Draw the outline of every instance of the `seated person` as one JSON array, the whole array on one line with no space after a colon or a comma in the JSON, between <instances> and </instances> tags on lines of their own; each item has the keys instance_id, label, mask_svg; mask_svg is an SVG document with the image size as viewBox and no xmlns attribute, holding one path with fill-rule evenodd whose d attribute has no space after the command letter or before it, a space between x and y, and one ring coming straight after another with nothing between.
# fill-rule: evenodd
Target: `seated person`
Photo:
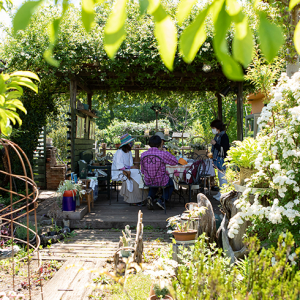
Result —
<instances>
[{"instance_id":1,"label":"seated person","mask_svg":"<svg viewBox=\"0 0 300 300\"><path fill-rule=\"evenodd\" d=\"M156 132L155 135L160 137L162 141L160 148L158 149L163 150L165 151L166 149L165 142L169 140L168 139L164 134L163 132Z\"/></svg>"},{"instance_id":2,"label":"seated person","mask_svg":"<svg viewBox=\"0 0 300 300\"><path fill-rule=\"evenodd\" d=\"M134 167L131 149L133 145L134 138L133 138L128 134L124 134L121 138L121 144L119 148L116 152L113 158L112 169L112 173L111 171L113 181L123 181L121 190L120 195L124 197L124 201L130 204L140 204L142 200L142 191L139 187L141 176L138 170Z\"/></svg>"},{"instance_id":3,"label":"seated person","mask_svg":"<svg viewBox=\"0 0 300 300\"><path fill-rule=\"evenodd\" d=\"M169 186L164 189L164 193L165 199L158 199L157 204L160 208L165 209L164 205L165 201L168 201L174 189L174 183L172 179L168 175L165 168L165 164L173 165L177 165L177 159L173 155L168 152L158 149L161 147L162 141L160 137L154 134L149 140L150 149L141 155L141 171L144 175L145 184L151 186ZM159 188L154 187L150 187L147 199L147 209L153 209L153 200ZM162 164L154 159L150 161L142 160L149 155L153 155L157 156L161 158L164 166L160 166Z\"/></svg>"}]
</instances>

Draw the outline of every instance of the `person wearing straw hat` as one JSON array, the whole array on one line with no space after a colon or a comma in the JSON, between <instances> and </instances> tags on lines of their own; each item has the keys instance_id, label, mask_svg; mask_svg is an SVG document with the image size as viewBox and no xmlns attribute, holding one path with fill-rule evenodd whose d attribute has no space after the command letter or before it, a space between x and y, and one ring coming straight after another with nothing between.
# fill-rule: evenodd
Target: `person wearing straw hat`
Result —
<instances>
[{"instance_id":1,"label":"person wearing straw hat","mask_svg":"<svg viewBox=\"0 0 300 300\"><path fill-rule=\"evenodd\" d=\"M139 187L141 176L139 172L136 168L133 163L133 159L131 151L133 144L134 139L127 133L120 137L121 143L119 148L116 152L113 158L112 169L112 181L122 181L122 187L120 191L120 195L124 197L124 201L130 204L140 204L142 200L142 191Z\"/></svg>"}]
</instances>

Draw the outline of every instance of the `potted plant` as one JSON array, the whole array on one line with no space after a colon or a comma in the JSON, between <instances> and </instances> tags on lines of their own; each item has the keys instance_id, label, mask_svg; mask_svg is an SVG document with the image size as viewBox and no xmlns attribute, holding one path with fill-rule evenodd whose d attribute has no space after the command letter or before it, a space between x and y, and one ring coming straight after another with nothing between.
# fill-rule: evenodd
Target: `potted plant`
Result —
<instances>
[{"instance_id":1,"label":"potted plant","mask_svg":"<svg viewBox=\"0 0 300 300\"><path fill-rule=\"evenodd\" d=\"M201 155L207 155L207 143L205 139L203 137L199 136L198 137L194 137L191 139L189 144L190 146L196 154Z\"/></svg>"},{"instance_id":2,"label":"potted plant","mask_svg":"<svg viewBox=\"0 0 300 300\"><path fill-rule=\"evenodd\" d=\"M101 145L102 149L106 149L107 147L107 143L102 143Z\"/></svg>"},{"instance_id":3,"label":"potted plant","mask_svg":"<svg viewBox=\"0 0 300 300\"><path fill-rule=\"evenodd\" d=\"M77 192L80 192L82 188L79 184L74 183L70 180L66 180L61 182L57 190L58 195L62 196L62 210L65 211L75 211L76 209L76 196Z\"/></svg>"},{"instance_id":4,"label":"potted plant","mask_svg":"<svg viewBox=\"0 0 300 300\"><path fill-rule=\"evenodd\" d=\"M113 139L113 143L114 143L116 148L118 149L120 147L121 143L121 141L119 137Z\"/></svg>"},{"instance_id":5,"label":"potted plant","mask_svg":"<svg viewBox=\"0 0 300 300\"><path fill-rule=\"evenodd\" d=\"M225 159L227 167L238 167L240 170L240 178L239 185L244 186L246 179L251 178L251 176L257 172L255 168L255 160L257 157L259 152L257 148L257 140L249 137L241 141L234 141L235 146L231 147L227 153L227 158Z\"/></svg>"},{"instance_id":6,"label":"potted plant","mask_svg":"<svg viewBox=\"0 0 300 300\"><path fill-rule=\"evenodd\" d=\"M172 233L176 241L188 241L195 240L197 233L197 229L190 229L190 227L191 223L197 219L198 219L205 213L206 207L194 207L193 210L188 210L188 215L187 215L178 222L178 219L174 219L174 222L169 225L175 225L176 229L172 231Z\"/></svg>"},{"instance_id":7,"label":"potted plant","mask_svg":"<svg viewBox=\"0 0 300 300\"><path fill-rule=\"evenodd\" d=\"M149 298L146 300L173 300L172 296L171 296L168 288L165 284L164 286L165 281L159 281L158 283L154 283L151 287L150 294Z\"/></svg>"},{"instance_id":8,"label":"potted plant","mask_svg":"<svg viewBox=\"0 0 300 300\"><path fill-rule=\"evenodd\" d=\"M165 257L161 257L153 262L147 271L145 269L145 273L150 275L153 282L151 286L149 296L147 300L158 300L156 299L174 300L170 294L170 290L172 289L172 281L176 276L176 270L178 266L178 263L172 259Z\"/></svg>"},{"instance_id":9,"label":"potted plant","mask_svg":"<svg viewBox=\"0 0 300 300\"><path fill-rule=\"evenodd\" d=\"M136 148L140 148L141 144L141 142L136 142L134 143L135 147Z\"/></svg>"},{"instance_id":10,"label":"potted plant","mask_svg":"<svg viewBox=\"0 0 300 300\"><path fill-rule=\"evenodd\" d=\"M127 224L125 227L125 233L122 229L122 236L120 236L120 242L119 244L120 248L123 247L131 247L132 241L131 233L129 224L128 226ZM132 255L132 254L131 250L125 250L125 249L120 251L123 258L124 257L128 257Z\"/></svg>"}]
</instances>

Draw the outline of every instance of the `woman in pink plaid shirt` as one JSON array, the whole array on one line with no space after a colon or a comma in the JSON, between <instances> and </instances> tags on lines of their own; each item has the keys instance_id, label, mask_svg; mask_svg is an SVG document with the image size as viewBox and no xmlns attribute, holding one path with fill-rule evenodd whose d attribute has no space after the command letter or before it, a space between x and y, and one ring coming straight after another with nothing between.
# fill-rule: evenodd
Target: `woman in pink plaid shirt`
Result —
<instances>
[{"instance_id":1,"label":"woman in pink plaid shirt","mask_svg":"<svg viewBox=\"0 0 300 300\"><path fill-rule=\"evenodd\" d=\"M177 159L173 155L168 152L159 149L162 143L162 140L159 136L155 135L150 138L149 143L151 148L147 151L141 154L141 171L144 175L145 184L149 186L166 186L164 193L164 199L159 199L156 203L160 208L165 209L164 205L166 200L168 201L174 189L174 183L166 171L166 164L173 165L178 165ZM153 200L158 190L158 187L150 187L147 199L147 209L153 209ZM152 155L159 157L160 158L151 157L147 158L145 157Z\"/></svg>"}]
</instances>

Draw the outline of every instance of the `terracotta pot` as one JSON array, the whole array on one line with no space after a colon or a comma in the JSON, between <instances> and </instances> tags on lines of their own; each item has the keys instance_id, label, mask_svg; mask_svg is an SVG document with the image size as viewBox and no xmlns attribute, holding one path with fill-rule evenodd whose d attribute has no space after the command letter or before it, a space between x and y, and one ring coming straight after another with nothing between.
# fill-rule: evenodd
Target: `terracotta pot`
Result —
<instances>
[{"instance_id":1,"label":"terracotta pot","mask_svg":"<svg viewBox=\"0 0 300 300\"><path fill-rule=\"evenodd\" d=\"M115 147L118 149L119 148L121 144L119 143L120 144L115 144Z\"/></svg>"},{"instance_id":2,"label":"terracotta pot","mask_svg":"<svg viewBox=\"0 0 300 300\"><path fill-rule=\"evenodd\" d=\"M175 240L182 241L196 240L195 239L197 234L197 230L190 230L187 232L181 232L177 230L172 231L172 233L174 236Z\"/></svg>"},{"instance_id":3,"label":"terracotta pot","mask_svg":"<svg viewBox=\"0 0 300 300\"><path fill-rule=\"evenodd\" d=\"M72 197L76 195L77 191L78 190L67 190L69 191L65 191L63 195L65 197Z\"/></svg>"}]
</instances>

